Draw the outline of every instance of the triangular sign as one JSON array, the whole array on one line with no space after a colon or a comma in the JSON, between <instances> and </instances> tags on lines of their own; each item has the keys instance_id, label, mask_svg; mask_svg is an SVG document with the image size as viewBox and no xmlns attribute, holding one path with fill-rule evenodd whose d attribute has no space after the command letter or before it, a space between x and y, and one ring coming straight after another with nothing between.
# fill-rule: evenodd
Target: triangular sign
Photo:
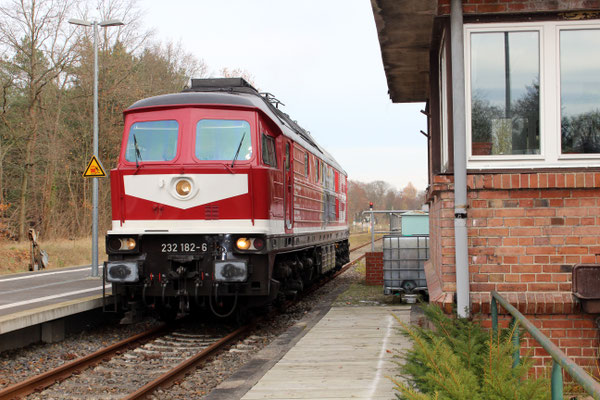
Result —
<instances>
[{"instance_id":1,"label":"triangular sign","mask_svg":"<svg viewBox=\"0 0 600 400\"><path fill-rule=\"evenodd\" d=\"M89 178L92 177L105 177L106 175L102 166L100 162L96 157L97 156L92 156L92 157L86 168L84 174L83 172L83 177Z\"/></svg>"}]
</instances>

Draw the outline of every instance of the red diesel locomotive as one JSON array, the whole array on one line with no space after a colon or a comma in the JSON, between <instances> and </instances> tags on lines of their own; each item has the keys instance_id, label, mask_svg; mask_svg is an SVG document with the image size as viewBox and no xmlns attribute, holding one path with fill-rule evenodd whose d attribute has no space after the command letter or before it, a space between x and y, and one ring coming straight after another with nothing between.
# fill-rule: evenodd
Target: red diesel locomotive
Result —
<instances>
[{"instance_id":1,"label":"red diesel locomotive","mask_svg":"<svg viewBox=\"0 0 600 400\"><path fill-rule=\"evenodd\" d=\"M158 96L138 101L125 111L125 126L118 166L111 171L112 228L106 235L107 261L104 266L104 280L109 283L122 310L128 313L125 320L130 320L139 309L152 308L167 318L195 307L205 308L220 316L266 304L278 297L294 295L318 276L340 267L349 260L348 231L346 208L347 176L337 162L315 142L311 135L277 107L280 103L269 94L260 94L242 78L229 79L193 79L191 88L179 93Z\"/></svg>"}]
</instances>

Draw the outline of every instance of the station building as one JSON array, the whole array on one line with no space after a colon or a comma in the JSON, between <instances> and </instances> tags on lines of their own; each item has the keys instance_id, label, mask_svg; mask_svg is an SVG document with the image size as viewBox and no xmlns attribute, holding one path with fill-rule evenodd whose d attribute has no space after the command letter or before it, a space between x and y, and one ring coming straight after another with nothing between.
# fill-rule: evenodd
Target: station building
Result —
<instances>
[{"instance_id":1,"label":"station building","mask_svg":"<svg viewBox=\"0 0 600 400\"><path fill-rule=\"evenodd\" d=\"M430 299L450 312L458 304L467 315L479 316L489 326L491 290L498 291L579 365L595 365L598 358L598 332L600 308L590 296L600 298L600 268L590 267L574 286L578 264L600 264L600 0L371 0L391 100L396 103L424 101L428 124L428 159L429 181L427 199L430 209L430 258L425 267ZM538 369L552 360L528 338L524 346L533 349Z\"/></svg>"}]
</instances>

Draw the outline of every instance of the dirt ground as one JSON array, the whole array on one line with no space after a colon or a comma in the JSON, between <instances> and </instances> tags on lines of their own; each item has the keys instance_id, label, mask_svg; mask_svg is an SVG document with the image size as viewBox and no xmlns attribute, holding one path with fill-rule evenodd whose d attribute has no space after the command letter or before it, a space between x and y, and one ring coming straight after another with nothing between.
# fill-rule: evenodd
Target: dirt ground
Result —
<instances>
[{"instance_id":1,"label":"dirt ground","mask_svg":"<svg viewBox=\"0 0 600 400\"><path fill-rule=\"evenodd\" d=\"M49 259L49 265L48 269L52 269L91 264L91 238L82 238L73 240L65 239L51 240L39 242L40 248L48 253ZM5 274L16 273L28 271L28 267L30 262L30 242L0 241L0 275ZM99 241L99 263L103 262L106 258L104 238L102 236Z\"/></svg>"}]
</instances>

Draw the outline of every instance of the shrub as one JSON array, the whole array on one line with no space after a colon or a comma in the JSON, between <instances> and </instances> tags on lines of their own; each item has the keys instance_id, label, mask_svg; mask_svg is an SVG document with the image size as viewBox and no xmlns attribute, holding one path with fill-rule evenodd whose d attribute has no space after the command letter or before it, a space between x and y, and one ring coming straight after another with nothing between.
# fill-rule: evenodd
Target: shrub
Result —
<instances>
[{"instance_id":1,"label":"shrub","mask_svg":"<svg viewBox=\"0 0 600 400\"><path fill-rule=\"evenodd\" d=\"M424 307L425 316L434 325L432 329L416 326L407 326L397 318L402 327L402 332L411 339L413 347L404 354L404 362L398 363L400 370L400 377L393 379L397 398L405 400L491 400L518 399L535 400L548 398L549 386L547 379L527 379L528 372L533 364L529 356L521 357L519 364L513 368L513 353L515 349L512 341L517 325L501 330L497 338L491 331L485 330L471 320L449 317L437 306L430 305Z\"/></svg>"}]
</instances>

